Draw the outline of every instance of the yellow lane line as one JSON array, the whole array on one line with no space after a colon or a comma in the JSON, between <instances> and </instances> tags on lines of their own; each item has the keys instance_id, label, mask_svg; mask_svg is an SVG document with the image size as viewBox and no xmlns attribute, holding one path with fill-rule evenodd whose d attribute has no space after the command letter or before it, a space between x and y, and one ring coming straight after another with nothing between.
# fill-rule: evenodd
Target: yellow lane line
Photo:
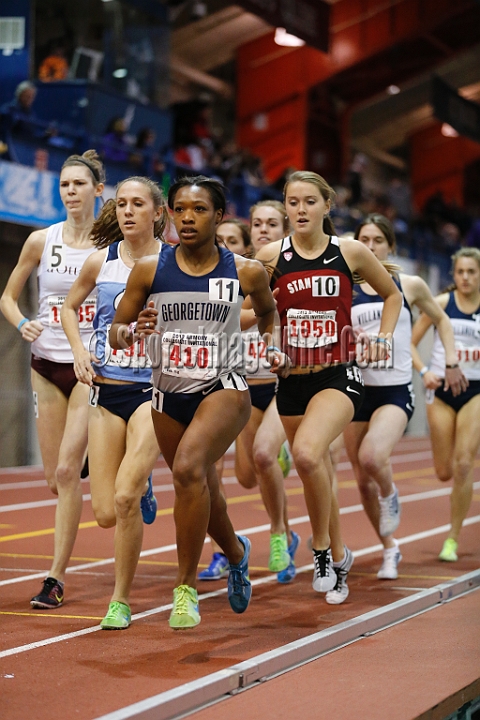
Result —
<instances>
[{"instance_id":1,"label":"yellow lane line","mask_svg":"<svg viewBox=\"0 0 480 720\"><path fill-rule=\"evenodd\" d=\"M40 612L29 613L25 612L16 612L0 611L0 615L23 616L38 617L61 618L69 619L90 620L102 620L104 617L91 616L63 615L56 612L53 613L51 612L44 613Z\"/></svg>"}]
</instances>

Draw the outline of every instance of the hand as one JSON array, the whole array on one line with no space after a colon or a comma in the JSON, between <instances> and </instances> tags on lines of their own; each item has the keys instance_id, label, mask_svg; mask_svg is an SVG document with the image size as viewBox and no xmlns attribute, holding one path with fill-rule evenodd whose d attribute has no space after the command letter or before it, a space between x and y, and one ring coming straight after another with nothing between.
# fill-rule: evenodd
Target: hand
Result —
<instances>
[{"instance_id":1,"label":"hand","mask_svg":"<svg viewBox=\"0 0 480 720\"><path fill-rule=\"evenodd\" d=\"M28 342L34 342L40 335L43 331L43 326L38 320L29 321L24 323L20 329L21 337Z\"/></svg>"},{"instance_id":2,"label":"hand","mask_svg":"<svg viewBox=\"0 0 480 720\"><path fill-rule=\"evenodd\" d=\"M467 389L469 383L459 366L455 368L445 368L445 373L444 390L446 391L450 389L454 397L459 395Z\"/></svg>"},{"instance_id":3,"label":"hand","mask_svg":"<svg viewBox=\"0 0 480 720\"><path fill-rule=\"evenodd\" d=\"M270 372L284 378L289 376L292 363L288 355L278 350L268 350L266 356L267 362L271 364Z\"/></svg>"},{"instance_id":4,"label":"hand","mask_svg":"<svg viewBox=\"0 0 480 720\"><path fill-rule=\"evenodd\" d=\"M441 386L441 381L439 377L432 371L428 370L423 376L423 381L425 389L434 391Z\"/></svg>"},{"instance_id":5,"label":"hand","mask_svg":"<svg viewBox=\"0 0 480 720\"><path fill-rule=\"evenodd\" d=\"M144 309L139 313L137 321L136 333L140 335L144 335L148 336L158 331L155 329L157 324L158 316L158 311L155 307L154 302L150 301L145 309Z\"/></svg>"},{"instance_id":6,"label":"hand","mask_svg":"<svg viewBox=\"0 0 480 720\"><path fill-rule=\"evenodd\" d=\"M74 354L74 370L78 381L91 387L92 386L95 375L91 362L92 357L88 350L84 350L83 352Z\"/></svg>"}]
</instances>

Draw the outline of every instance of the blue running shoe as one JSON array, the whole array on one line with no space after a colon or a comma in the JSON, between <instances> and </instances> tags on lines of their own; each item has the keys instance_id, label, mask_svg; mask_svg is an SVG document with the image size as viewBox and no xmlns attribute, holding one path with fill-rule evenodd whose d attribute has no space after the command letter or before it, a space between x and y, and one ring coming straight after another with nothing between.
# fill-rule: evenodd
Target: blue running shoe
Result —
<instances>
[{"instance_id":1,"label":"blue running shoe","mask_svg":"<svg viewBox=\"0 0 480 720\"><path fill-rule=\"evenodd\" d=\"M239 564L230 564L230 571L228 579L228 596L230 604L234 612L239 614L244 612L247 608L251 599L252 589L248 573L248 561L251 547L251 543L247 537L238 535L238 538L245 548L244 556Z\"/></svg>"},{"instance_id":2,"label":"blue running shoe","mask_svg":"<svg viewBox=\"0 0 480 720\"><path fill-rule=\"evenodd\" d=\"M208 580L212 581L219 580L229 573L229 562L226 556L220 552L213 553L212 559L208 567L200 572L198 576L198 580Z\"/></svg>"},{"instance_id":3,"label":"blue running shoe","mask_svg":"<svg viewBox=\"0 0 480 720\"><path fill-rule=\"evenodd\" d=\"M153 493L152 478L151 473L148 479L148 488L146 493L141 498L140 504L143 522L148 525L152 524L156 520L157 506L157 501Z\"/></svg>"},{"instance_id":4,"label":"blue running shoe","mask_svg":"<svg viewBox=\"0 0 480 720\"><path fill-rule=\"evenodd\" d=\"M279 583L286 584L290 582L294 579L296 573L295 563L294 561L295 555L301 541L301 539L299 535L293 531L291 531L291 535L292 539L290 544L288 547L288 551L291 560L287 568L277 574L277 579Z\"/></svg>"}]
</instances>

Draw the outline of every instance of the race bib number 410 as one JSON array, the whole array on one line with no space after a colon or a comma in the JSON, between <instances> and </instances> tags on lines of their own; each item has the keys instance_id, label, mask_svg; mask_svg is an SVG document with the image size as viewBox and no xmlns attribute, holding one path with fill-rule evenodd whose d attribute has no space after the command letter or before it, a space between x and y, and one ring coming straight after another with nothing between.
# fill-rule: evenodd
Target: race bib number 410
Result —
<instances>
[{"instance_id":1,"label":"race bib number 410","mask_svg":"<svg viewBox=\"0 0 480 720\"><path fill-rule=\"evenodd\" d=\"M96 312L96 297L88 298L79 306L78 313L79 329L90 329ZM62 306L65 300L65 296L49 296L47 300L49 316L48 321L50 327L62 329L60 315Z\"/></svg>"},{"instance_id":2,"label":"race bib number 410","mask_svg":"<svg viewBox=\"0 0 480 720\"><path fill-rule=\"evenodd\" d=\"M162 337L162 373L178 377L202 380L209 380L217 377L219 371L218 362L218 339L216 335L173 332L165 332Z\"/></svg>"},{"instance_id":3,"label":"race bib number 410","mask_svg":"<svg viewBox=\"0 0 480 720\"><path fill-rule=\"evenodd\" d=\"M338 338L336 316L336 311L323 311L325 312L297 309L288 309L287 317L288 344L293 347L306 348L317 348L337 342Z\"/></svg>"}]
</instances>

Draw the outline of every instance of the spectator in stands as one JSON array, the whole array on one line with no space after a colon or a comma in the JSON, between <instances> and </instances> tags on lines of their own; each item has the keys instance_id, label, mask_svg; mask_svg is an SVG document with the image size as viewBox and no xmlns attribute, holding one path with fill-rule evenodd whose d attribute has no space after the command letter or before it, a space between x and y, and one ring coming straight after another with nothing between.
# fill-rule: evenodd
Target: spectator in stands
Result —
<instances>
[{"instance_id":1,"label":"spectator in stands","mask_svg":"<svg viewBox=\"0 0 480 720\"><path fill-rule=\"evenodd\" d=\"M69 70L69 66L67 61L65 48L62 43L57 42L53 47L49 55L44 59L39 68L38 73L38 78L43 82L48 82L64 80L67 78Z\"/></svg>"},{"instance_id":2,"label":"spectator in stands","mask_svg":"<svg viewBox=\"0 0 480 720\"><path fill-rule=\"evenodd\" d=\"M131 164L137 168L140 174L147 176L162 174L165 170L165 165L160 156L154 147L156 136L155 131L149 127L145 127L140 130L137 136L134 152L130 158Z\"/></svg>"},{"instance_id":3,"label":"spectator in stands","mask_svg":"<svg viewBox=\"0 0 480 720\"><path fill-rule=\"evenodd\" d=\"M103 156L106 161L121 162L128 162L130 155L130 146L127 140L126 133L126 124L124 118L120 117L114 117L109 123L107 127L106 133L103 138Z\"/></svg>"},{"instance_id":4,"label":"spectator in stands","mask_svg":"<svg viewBox=\"0 0 480 720\"><path fill-rule=\"evenodd\" d=\"M37 89L33 83L29 81L22 81L16 88L14 97L11 101L4 104L0 109L0 113L2 124L2 136L4 140L6 135L11 132L32 136L36 135L34 125L37 120L32 107L37 93Z\"/></svg>"}]
</instances>

